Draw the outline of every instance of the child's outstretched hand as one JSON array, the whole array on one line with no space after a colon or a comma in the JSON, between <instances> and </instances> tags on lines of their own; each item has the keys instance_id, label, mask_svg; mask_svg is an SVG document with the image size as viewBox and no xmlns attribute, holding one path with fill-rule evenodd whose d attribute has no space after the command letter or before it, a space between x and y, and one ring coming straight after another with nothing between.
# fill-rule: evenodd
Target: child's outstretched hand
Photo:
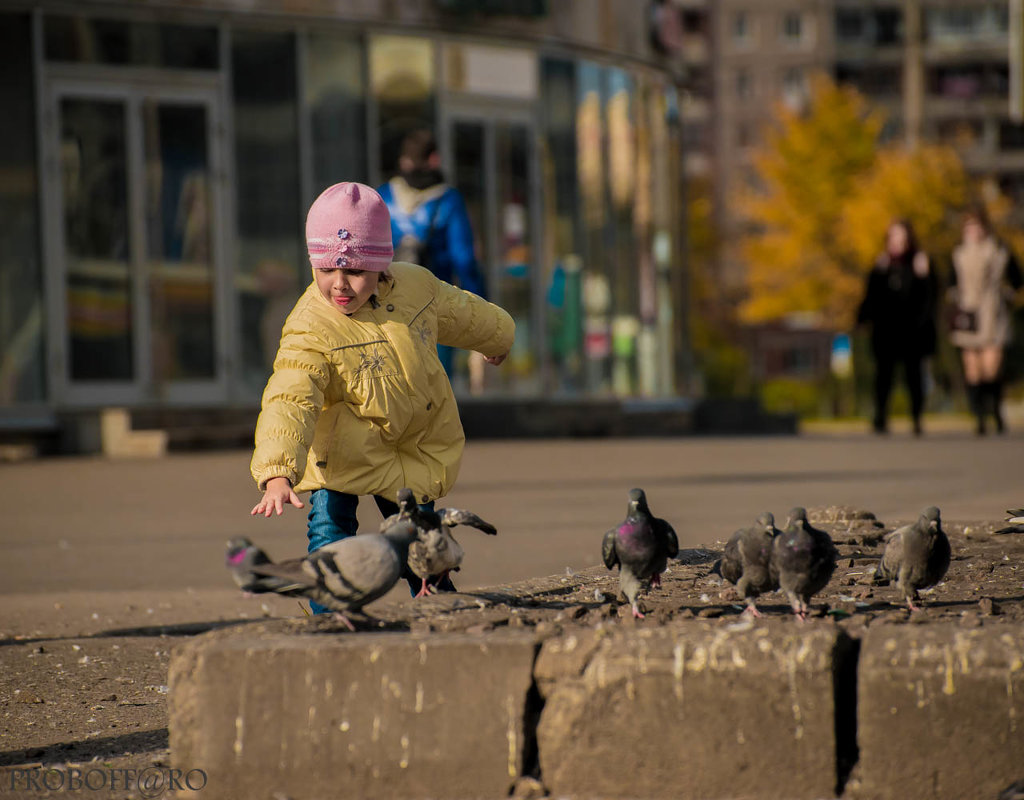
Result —
<instances>
[{"instance_id":1,"label":"child's outstretched hand","mask_svg":"<svg viewBox=\"0 0 1024 800\"><path fill-rule=\"evenodd\" d=\"M292 489L290 481L284 477L277 477L267 481L263 499L251 510L251 515L263 514L267 518L276 510L277 515L281 515L285 505L290 503L297 508L302 508L303 504Z\"/></svg>"},{"instance_id":2,"label":"child's outstretched hand","mask_svg":"<svg viewBox=\"0 0 1024 800\"><path fill-rule=\"evenodd\" d=\"M489 364L496 366L500 365L507 358L508 354L507 353L496 356L490 357L485 357L485 361Z\"/></svg>"}]
</instances>

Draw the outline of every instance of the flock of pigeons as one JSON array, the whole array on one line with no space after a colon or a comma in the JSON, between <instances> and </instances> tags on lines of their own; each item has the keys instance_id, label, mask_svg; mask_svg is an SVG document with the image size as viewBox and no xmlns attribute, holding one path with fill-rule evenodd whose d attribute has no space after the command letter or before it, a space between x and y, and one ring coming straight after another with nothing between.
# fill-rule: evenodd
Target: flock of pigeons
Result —
<instances>
[{"instance_id":1,"label":"flock of pigeons","mask_svg":"<svg viewBox=\"0 0 1024 800\"><path fill-rule=\"evenodd\" d=\"M756 617L762 616L756 605L756 598L763 594L782 589L799 619L806 620L812 597L826 587L835 570L838 553L829 534L810 525L805 508L797 507L790 511L786 526L782 531L776 528L773 514L766 512L759 515L754 526L736 531L729 540L713 570L734 585L747 604L747 612ZM639 608L639 594L657 585L669 559L678 553L677 537L670 524L651 515L643 490L633 489L631 493L626 519L618 526L605 534L603 550L604 562L609 569L619 565L621 591L631 603L634 617L644 617ZM918 590L933 586L943 578L949 566L951 555L949 540L942 529L939 508L929 507L923 511L917 521L891 533L874 578L879 583L895 581L911 610L918 610L914 603Z\"/></svg>"},{"instance_id":2,"label":"flock of pigeons","mask_svg":"<svg viewBox=\"0 0 1024 800\"><path fill-rule=\"evenodd\" d=\"M383 521L379 533L352 536L330 544L303 557L275 563L246 537L228 541L226 562L237 585L246 593L272 593L309 599L335 612L340 622L356 630L346 613L361 613L362 607L386 594L409 569L422 580L417 598L428 594L461 564L465 552L450 531L457 525L471 526L491 536L498 530L471 512L448 507L435 511L421 510L409 488L398 492L399 512ZM746 613L761 617L755 601L760 595L782 589L799 619L806 619L812 597L826 587L836 567L837 551L828 533L812 526L803 507L790 510L785 529L777 530L772 513L761 513L753 527L740 529L731 536L713 570L735 585L747 604ZM661 584L660 576L679 551L677 535L669 523L652 515L643 489L631 489L625 520L602 537L602 558L609 570L619 566L619 588L631 605L634 618L643 618L639 598ZM915 522L888 534L885 550L875 574L876 583L895 582L911 612L919 590L938 584L947 572L951 556L950 542L942 528L939 508L925 508ZM1024 509L1009 510L1008 526L995 533L1024 533Z\"/></svg>"}]
</instances>

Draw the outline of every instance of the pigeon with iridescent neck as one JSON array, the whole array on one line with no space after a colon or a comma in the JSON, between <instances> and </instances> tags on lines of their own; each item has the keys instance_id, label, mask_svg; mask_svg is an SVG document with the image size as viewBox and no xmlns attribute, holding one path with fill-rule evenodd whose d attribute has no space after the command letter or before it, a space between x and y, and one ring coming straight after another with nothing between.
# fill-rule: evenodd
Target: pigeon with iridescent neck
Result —
<instances>
[{"instance_id":1,"label":"pigeon with iridescent neck","mask_svg":"<svg viewBox=\"0 0 1024 800\"><path fill-rule=\"evenodd\" d=\"M668 558L674 558L679 550L676 533L669 523L651 514L644 491L637 488L630 490L626 518L621 524L605 533L602 544L603 561L609 570L619 565L619 576L620 590L631 604L633 616L637 618L645 617L639 607L639 596L653 585L660 586L660 575L666 568Z\"/></svg>"},{"instance_id":2,"label":"pigeon with iridescent neck","mask_svg":"<svg viewBox=\"0 0 1024 800\"><path fill-rule=\"evenodd\" d=\"M790 510L786 529L773 540L771 574L788 598L795 614L802 621L806 619L811 598L827 585L836 567L837 551L828 533L813 527L808 522L806 508L796 507Z\"/></svg>"}]
</instances>

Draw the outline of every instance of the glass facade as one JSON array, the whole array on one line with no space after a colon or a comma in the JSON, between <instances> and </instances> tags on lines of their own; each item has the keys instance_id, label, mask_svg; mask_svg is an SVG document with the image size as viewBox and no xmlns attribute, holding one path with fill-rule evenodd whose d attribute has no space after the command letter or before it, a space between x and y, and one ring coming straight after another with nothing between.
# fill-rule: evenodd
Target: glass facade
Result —
<instances>
[{"instance_id":1,"label":"glass facade","mask_svg":"<svg viewBox=\"0 0 1024 800\"><path fill-rule=\"evenodd\" d=\"M28 15L0 14L0 47L5 56L0 60L0 104L4 109L5 119L0 128L0 224L0 406L39 403L46 400L44 341L45 307L44 303L42 261L39 249L39 173L37 167L36 101L33 95L33 71L31 21Z\"/></svg>"},{"instance_id":2,"label":"glass facade","mask_svg":"<svg viewBox=\"0 0 1024 800\"><path fill-rule=\"evenodd\" d=\"M432 129L436 126L435 49L433 41L403 36L371 36L369 42L370 83L377 111L376 125L378 170L382 178L389 178L396 173L400 145L406 134L420 128Z\"/></svg>"},{"instance_id":3,"label":"glass facade","mask_svg":"<svg viewBox=\"0 0 1024 800\"><path fill-rule=\"evenodd\" d=\"M306 42L305 79L303 105L309 119L313 185L306 200L310 203L323 188L345 180L367 183L371 178L367 159L367 112L365 50L360 37L353 35L312 34Z\"/></svg>"},{"instance_id":4,"label":"glass facade","mask_svg":"<svg viewBox=\"0 0 1024 800\"><path fill-rule=\"evenodd\" d=\"M234 31L231 38L236 227L236 259L234 276L239 307L237 336L240 348L241 380L250 397L258 397L271 370L282 326L294 302L311 279L304 247L304 218L300 183L296 39L294 34Z\"/></svg>"},{"instance_id":5,"label":"glass facade","mask_svg":"<svg viewBox=\"0 0 1024 800\"><path fill-rule=\"evenodd\" d=\"M41 51L34 54L31 17L4 14L4 100L16 123L3 127L1 201L6 213L0 264L0 404L99 405L118 402L256 404L272 366L284 320L310 279L303 234L305 211L322 188L345 179L377 184L394 174L400 142L410 129L433 128L442 147L446 179L461 191L467 207L489 296L516 318L517 342L502 370L485 370L461 353L453 380L458 393L521 397L672 396L683 327L679 250L679 143L671 87L660 72L514 47L361 30L306 28L280 21L256 29L239 21L208 25L41 13ZM54 264L43 267L39 209L55 234ZM56 122L52 134L35 130L37 101ZM60 168L41 186L37 164L48 158ZM170 386L206 388L206 394L164 391ZM47 385L48 370L59 377L60 392Z\"/></svg>"},{"instance_id":6,"label":"glass facade","mask_svg":"<svg viewBox=\"0 0 1024 800\"><path fill-rule=\"evenodd\" d=\"M61 101L61 166L68 325L69 379L76 381L130 381L135 377L132 301L136 277L132 268L129 210L127 111L124 101L69 98Z\"/></svg>"}]
</instances>

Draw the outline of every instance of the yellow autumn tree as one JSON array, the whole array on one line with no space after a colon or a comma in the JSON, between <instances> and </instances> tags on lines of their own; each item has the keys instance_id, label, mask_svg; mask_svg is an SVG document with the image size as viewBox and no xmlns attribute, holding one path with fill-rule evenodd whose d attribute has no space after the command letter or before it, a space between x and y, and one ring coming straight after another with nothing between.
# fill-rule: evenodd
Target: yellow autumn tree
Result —
<instances>
[{"instance_id":1,"label":"yellow autumn tree","mask_svg":"<svg viewBox=\"0 0 1024 800\"><path fill-rule=\"evenodd\" d=\"M820 312L829 319L848 318L851 301L862 290L862 269L842 245L840 235L844 220L844 206L849 194L874 164L883 117L853 88L839 86L822 74L812 79L810 104L802 113L780 106L776 119L754 159L758 190L744 193L738 201L754 232L744 237L740 247L748 269L748 297L739 311L745 322L761 322L780 318L795 312Z\"/></svg>"},{"instance_id":2,"label":"yellow autumn tree","mask_svg":"<svg viewBox=\"0 0 1024 800\"><path fill-rule=\"evenodd\" d=\"M923 145L910 152L902 147L891 147L880 152L872 169L858 179L844 206L838 241L864 274L868 271L882 249L887 226L895 219L907 219L912 223L922 248L934 257L945 257L956 243L960 231L951 216L952 211L965 205L971 191L971 181L958 154L949 146Z\"/></svg>"}]
</instances>

